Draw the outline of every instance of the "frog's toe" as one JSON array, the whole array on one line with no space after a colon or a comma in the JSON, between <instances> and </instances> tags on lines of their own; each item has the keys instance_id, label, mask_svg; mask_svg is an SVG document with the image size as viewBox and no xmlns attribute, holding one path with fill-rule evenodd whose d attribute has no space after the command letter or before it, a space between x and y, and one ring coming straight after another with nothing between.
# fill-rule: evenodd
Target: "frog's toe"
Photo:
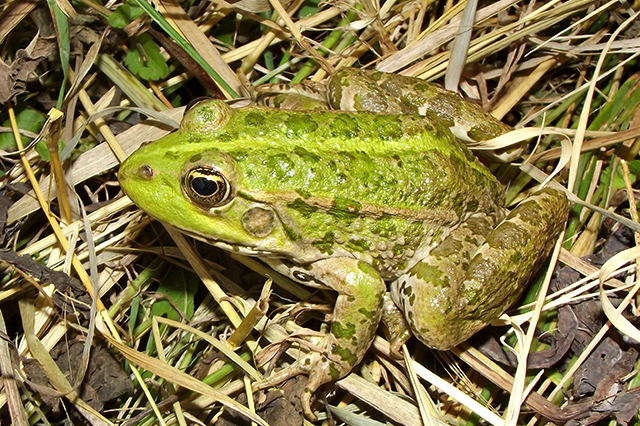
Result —
<instances>
[{"instance_id":1,"label":"frog's toe","mask_svg":"<svg viewBox=\"0 0 640 426\"><path fill-rule=\"evenodd\" d=\"M296 364L294 365L283 369L263 380L256 382L253 386L254 391L263 390L277 385L298 375L309 373L307 369L300 366L300 364ZM305 415L309 420L313 421L317 420L317 418L311 409L311 400L316 390L324 383L319 384L309 385L306 385L300 396L301 407Z\"/></svg>"},{"instance_id":2,"label":"frog's toe","mask_svg":"<svg viewBox=\"0 0 640 426\"><path fill-rule=\"evenodd\" d=\"M309 380L301 396L300 395L302 408L307 418L314 421L316 417L311 409L311 404L312 398L318 388L325 384L336 380L348 374L352 367L351 365L338 359L331 359L326 350L319 352L313 351L306 354L295 364L279 371L273 374L264 380L254 384L254 390L261 390L278 384L295 376L302 374L307 375ZM327 342L325 342L319 346L324 348Z\"/></svg>"},{"instance_id":3,"label":"frog's toe","mask_svg":"<svg viewBox=\"0 0 640 426\"><path fill-rule=\"evenodd\" d=\"M412 334L403 312L399 309L393 300L391 294L387 292L384 297L384 306L382 318L382 322L386 327L389 334L390 350L392 355L395 356L401 357L400 348L408 341Z\"/></svg>"},{"instance_id":4,"label":"frog's toe","mask_svg":"<svg viewBox=\"0 0 640 426\"><path fill-rule=\"evenodd\" d=\"M306 388L301 396L301 402L302 408L306 417L311 421L317 421L317 416L313 412L311 408L311 399L314 393L310 388Z\"/></svg>"},{"instance_id":5,"label":"frog's toe","mask_svg":"<svg viewBox=\"0 0 640 426\"><path fill-rule=\"evenodd\" d=\"M268 388L273 387L287 380L292 378L305 372L297 363L295 365L285 368L271 375L267 378L254 383L253 386L254 391L267 389Z\"/></svg>"}]
</instances>

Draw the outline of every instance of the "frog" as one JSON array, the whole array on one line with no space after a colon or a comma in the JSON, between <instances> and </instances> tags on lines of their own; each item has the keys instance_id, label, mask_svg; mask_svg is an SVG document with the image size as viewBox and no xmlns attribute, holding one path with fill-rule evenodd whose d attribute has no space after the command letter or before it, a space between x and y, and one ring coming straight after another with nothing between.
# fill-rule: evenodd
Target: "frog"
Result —
<instances>
[{"instance_id":1,"label":"frog","mask_svg":"<svg viewBox=\"0 0 640 426\"><path fill-rule=\"evenodd\" d=\"M122 190L145 212L187 234L228 251L258 258L278 272L303 285L331 289L337 293L330 329L314 349L301 347L301 359L278 374L279 380L299 374L307 374L308 382L301 399L306 416L315 419L310 403L317 389L348 374L364 357L376 334L382 315L384 298L389 292L412 334L427 347L446 351L465 341L504 313L544 264L564 226L568 213L568 201L561 191L548 188L538 191L508 211L502 184L471 152L462 140L481 140L501 134L510 128L484 113L480 107L456 95L410 77L348 69L333 75L328 83L327 103L343 110L285 110L259 106L232 109L223 101L209 100L198 103L186 111L177 131L141 147L122 163L118 176Z\"/></svg>"}]
</instances>

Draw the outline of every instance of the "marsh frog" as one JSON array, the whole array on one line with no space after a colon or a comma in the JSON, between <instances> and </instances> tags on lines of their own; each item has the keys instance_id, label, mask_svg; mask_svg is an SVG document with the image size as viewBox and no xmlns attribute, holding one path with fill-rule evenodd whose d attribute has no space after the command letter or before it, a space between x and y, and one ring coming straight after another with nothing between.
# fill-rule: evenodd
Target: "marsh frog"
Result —
<instances>
[{"instance_id":1,"label":"marsh frog","mask_svg":"<svg viewBox=\"0 0 640 426\"><path fill-rule=\"evenodd\" d=\"M554 189L541 190L509 212L505 209L503 186L459 139L488 139L509 129L463 98L413 78L348 70L333 76L329 82L328 104L343 109L364 109L370 112L312 111L286 111L262 107L231 109L223 101L203 101L185 112L179 130L134 152L123 164L118 175L123 191L141 208L157 219L221 248L259 258L279 272L302 284L327 287L337 292L330 333L323 340L319 352L309 351L287 374L306 373L310 379L302 402L311 417L310 397L320 385L343 377L362 360L377 331L387 285L414 335L427 346L441 350L449 349L470 337L504 312L545 260L564 225L569 207L565 195Z\"/></svg>"}]
</instances>

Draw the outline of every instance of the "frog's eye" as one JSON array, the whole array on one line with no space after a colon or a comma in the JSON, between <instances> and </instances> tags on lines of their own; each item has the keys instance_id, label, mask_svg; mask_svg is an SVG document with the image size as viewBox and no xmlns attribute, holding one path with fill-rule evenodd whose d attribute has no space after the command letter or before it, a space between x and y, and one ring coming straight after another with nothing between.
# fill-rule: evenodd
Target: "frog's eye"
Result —
<instances>
[{"instance_id":1,"label":"frog's eye","mask_svg":"<svg viewBox=\"0 0 640 426\"><path fill-rule=\"evenodd\" d=\"M191 169L184 175L183 182L183 188L189 198L196 203L205 207L216 207L224 205L230 201L232 192L230 182L221 172L210 167L199 166Z\"/></svg>"}]
</instances>

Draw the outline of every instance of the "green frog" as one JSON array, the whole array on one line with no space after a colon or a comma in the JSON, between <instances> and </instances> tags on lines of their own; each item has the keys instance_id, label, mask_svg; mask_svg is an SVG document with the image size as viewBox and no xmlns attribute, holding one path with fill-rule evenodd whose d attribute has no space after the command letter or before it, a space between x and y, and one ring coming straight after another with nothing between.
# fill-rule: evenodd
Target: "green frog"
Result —
<instances>
[{"instance_id":1,"label":"green frog","mask_svg":"<svg viewBox=\"0 0 640 426\"><path fill-rule=\"evenodd\" d=\"M301 360L278 377L306 373L310 379L302 399L306 414L313 419L309 401L319 386L343 377L360 362L373 341L380 321L387 284L413 335L429 347L444 351L461 343L502 314L517 297L551 251L568 215L568 203L562 192L546 188L527 199L510 212L505 209L503 186L459 139L488 139L509 129L472 103L420 80L388 74L346 70L334 75L329 82L328 104L345 109L366 109L370 112L318 111L285 111L266 107L230 108L222 101L203 101L185 112L179 130L134 152L122 165L118 177L123 190L138 206L157 219L223 249L257 257L281 273L302 284L333 289L338 292L330 329L317 351L308 350Z\"/></svg>"}]
</instances>

